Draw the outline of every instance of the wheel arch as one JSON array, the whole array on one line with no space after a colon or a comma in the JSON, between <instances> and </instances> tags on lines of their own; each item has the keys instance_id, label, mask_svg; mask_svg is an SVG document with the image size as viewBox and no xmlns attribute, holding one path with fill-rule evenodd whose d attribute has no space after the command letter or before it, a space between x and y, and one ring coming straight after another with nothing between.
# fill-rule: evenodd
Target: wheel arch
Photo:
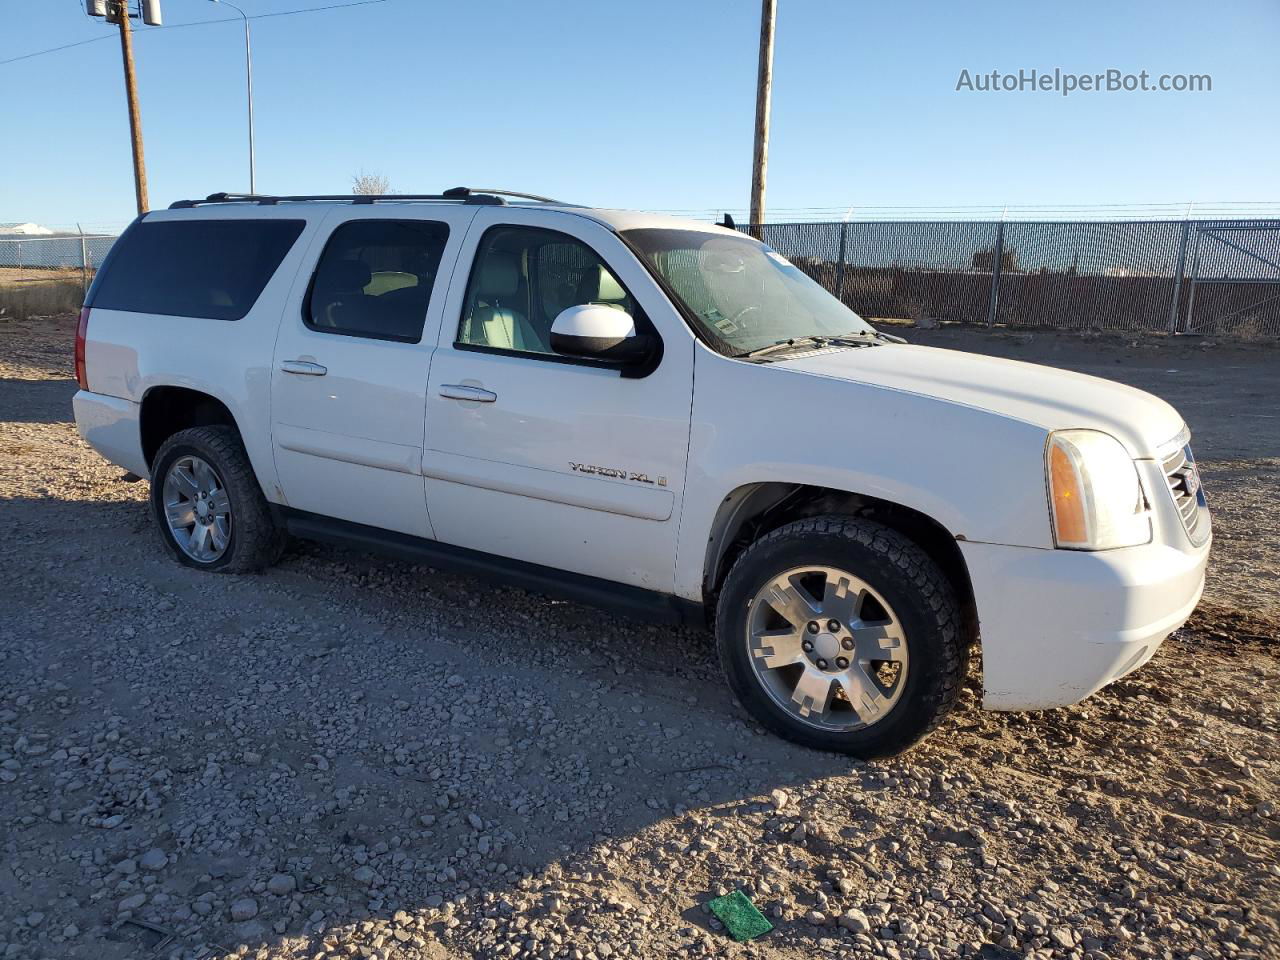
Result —
<instances>
[{"instance_id":1,"label":"wheel arch","mask_svg":"<svg viewBox=\"0 0 1280 960\"><path fill-rule=\"evenodd\" d=\"M937 520L912 507L881 498L828 487L797 483L763 482L743 484L726 495L718 508L709 534L704 565L703 592L707 609L713 610L722 584L735 560L749 544L790 521L829 513L867 518L899 531L921 547L937 563L951 584L965 614L965 627L971 639L977 635L977 620L974 590L967 566L955 535Z\"/></svg>"},{"instance_id":2,"label":"wheel arch","mask_svg":"<svg viewBox=\"0 0 1280 960\"><path fill-rule=\"evenodd\" d=\"M229 426L243 436L232 410L223 400L207 392L177 385L157 385L147 389L140 402L139 423L141 447L148 468L152 467L155 456L168 437L183 429L204 426Z\"/></svg>"}]
</instances>

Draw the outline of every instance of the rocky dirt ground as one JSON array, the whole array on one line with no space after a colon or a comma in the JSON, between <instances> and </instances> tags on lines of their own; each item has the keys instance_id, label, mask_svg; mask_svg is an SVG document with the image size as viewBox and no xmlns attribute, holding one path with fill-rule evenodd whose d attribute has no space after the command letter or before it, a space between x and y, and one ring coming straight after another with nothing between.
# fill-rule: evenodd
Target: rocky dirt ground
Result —
<instances>
[{"instance_id":1,"label":"rocky dirt ground","mask_svg":"<svg viewBox=\"0 0 1280 960\"><path fill-rule=\"evenodd\" d=\"M952 720L909 756L869 765L798 749L758 731L730 701L707 634L655 629L562 602L368 556L303 544L267 575L223 578L186 571L161 554L144 505L145 484L129 484L78 440L69 416L71 319L0 324L0 957L132 958L769 957L1232 958L1280 957L1280 645L1280 376L1280 354L1271 349L927 330L912 338L1101 372L1167 396L1190 419L1217 523L1212 577L1202 610L1145 668L1073 709L1007 716L977 710L977 673ZM712 895L742 888L776 926L751 944L734 944L702 907Z\"/></svg>"}]
</instances>

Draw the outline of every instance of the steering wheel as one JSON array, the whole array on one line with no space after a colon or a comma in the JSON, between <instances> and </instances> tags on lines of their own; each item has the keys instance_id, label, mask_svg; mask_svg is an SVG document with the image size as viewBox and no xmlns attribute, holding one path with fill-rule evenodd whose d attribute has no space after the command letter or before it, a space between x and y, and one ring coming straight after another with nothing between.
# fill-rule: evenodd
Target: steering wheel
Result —
<instances>
[{"instance_id":1,"label":"steering wheel","mask_svg":"<svg viewBox=\"0 0 1280 960\"><path fill-rule=\"evenodd\" d=\"M749 305L744 307L731 317L727 318L727 322L735 328L741 325L742 318L748 314L759 310L758 305Z\"/></svg>"}]
</instances>

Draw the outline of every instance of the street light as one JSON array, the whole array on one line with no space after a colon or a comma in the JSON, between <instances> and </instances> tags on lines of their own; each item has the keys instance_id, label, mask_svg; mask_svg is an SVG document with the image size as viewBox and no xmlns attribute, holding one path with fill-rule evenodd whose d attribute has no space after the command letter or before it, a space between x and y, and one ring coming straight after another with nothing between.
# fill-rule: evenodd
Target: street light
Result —
<instances>
[{"instance_id":1,"label":"street light","mask_svg":"<svg viewBox=\"0 0 1280 960\"><path fill-rule=\"evenodd\" d=\"M250 194L256 193L254 140L254 117L252 71L251 48L249 18L238 6L225 0L210 0L214 3L219 3L236 11L242 18L244 23L247 95L248 99L249 151Z\"/></svg>"}]
</instances>

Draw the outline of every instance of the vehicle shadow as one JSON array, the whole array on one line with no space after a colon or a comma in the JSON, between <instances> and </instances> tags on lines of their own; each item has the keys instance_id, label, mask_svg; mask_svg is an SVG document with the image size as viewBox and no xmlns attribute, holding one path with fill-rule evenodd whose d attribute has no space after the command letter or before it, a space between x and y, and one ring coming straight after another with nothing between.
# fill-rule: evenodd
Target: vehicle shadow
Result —
<instances>
[{"instance_id":1,"label":"vehicle shadow","mask_svg":"<svg viewBox=\"0 0 1280 960\"><path fill-rule=\"evenodd\" d=\"M130 916L175 934L179 957L228 953L274 958L329 955L335 940L386 957L588 955L606 939L614 956L668 956L712 931L699 903L731 888L745 889L786 933L779 956L812 956L823 937L855 946L848 931L806 923L804 912L890 899L896 871L931 869L894 854L901 842L918 858L946 850L959 869L977 869L986 852L959 827L931 832L947 775L979 792L978 771L1004 748L1002 721L984 720L969 693L950 725L908 759L869 764L803 749L766 734L745 718L724 685L709 633L649 626L580 606L421 567L314 544L295 544L279 565L257 576L218 577L177 566L157 548L142 501L9 500L0 532L11 542L29 542L42 530L76 530L75 538L49 538L40 562L0 585L0 607L22 611L38 674L55 673L76 698L73 710L56 704L57 691L23 680L16 657L0 693L39 688L25 732L89 750L75 768L88 787L65 805L83 818L24 826L22 844L95 845L112 908L136 889L148 895ZM130 957L161 942L155 931L119 922L119 913L89 940L63 944L65 957ZM156 847L169 853L170 864L144 881L110 867ZM1050 853L1030 844L1020 851L1028 875L1058 876ZM54 764L31 772L31 786L50 792L67 770ZM1048 715L1019 721L1024 738L1062 723ZM840 896L833 870L858 878L856 894ZM553 931L561 940L547 954L523 945ZM120 740L106 747L99 734L105 710ZM17 823L12 793L0 800L0 816ZM93 829L115 814L125 820L116 830ZM106 756L126 758L119 773Z\"/></svg>"},{"instance_id":2,"label":"vehicle shadow","mask_svg":"<svg viewBox=\"0 0 1280 960\"><path fill-rule=\"evenodd\" d=\"M4 404L0 411L0 422L50 423L73 422L71 400L78 388L75 379L36 379L0 378L0 396L4 396Z\"/></svg>"}]
</instances>

